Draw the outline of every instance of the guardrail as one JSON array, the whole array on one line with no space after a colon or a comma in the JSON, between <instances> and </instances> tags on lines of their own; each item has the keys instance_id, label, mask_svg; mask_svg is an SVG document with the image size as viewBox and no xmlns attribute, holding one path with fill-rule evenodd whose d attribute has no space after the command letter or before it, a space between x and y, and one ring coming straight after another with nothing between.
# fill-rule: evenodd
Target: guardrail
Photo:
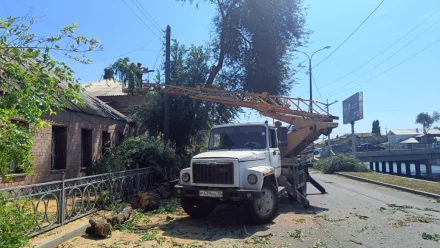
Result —
<instances>
[{"instance_id":1,"label":"guardrail","mask_svg":"<svg viewBox=\"0 0 440 248\"><path fill-rule=\"evenodd\" d=\"M420 150L433 149L432 146L432 144L406 144L408 145L402 144L392 144L384 146L385 150L377 150L357 151L358 153L373 152L378 152L397 151L401 151ZM436 149L439 150L440 150L440 149Z\"/></svg>"},{"instance_id":2,"label":"guardrail","mask_svg":"<svg viewBox=\"0 0 440 248\"><path fill-rule=\"evenodd\" d=\"M33 236L70 222L97 211L103 208L108 201L117 202L128 199L140 191L145 191L152 188L155 171L153 168L144 168L131 170L70 179L63 179L59 181L2 189L0 189L0 194L5 197L21 211L29 210L34 212L35 220L35 226L33 230L29 230L29 235Z\"/></svg>"}]
</instances>

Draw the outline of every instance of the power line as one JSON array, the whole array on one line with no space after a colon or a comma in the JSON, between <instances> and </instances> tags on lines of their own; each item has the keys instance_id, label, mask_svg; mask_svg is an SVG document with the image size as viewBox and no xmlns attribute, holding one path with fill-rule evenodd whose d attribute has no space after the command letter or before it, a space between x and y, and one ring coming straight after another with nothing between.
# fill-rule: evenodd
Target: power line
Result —
<instances>
[{"instance_id":1,"label":"power line","mask_svg":"<svg viewBox=\"0 0 440 248\"><path fill-rule=\"evenodd\" d=\"M107 60L114 59L130 54L140 50L142 50L148 45L149 45L154 38L153 38L150 40L141 47L135 49L125 53L121 54L117 56L109 57L104 59L94 60L95 62L98 61L103 61ZM151 51L155 51L157 50L153 50Z\"/></svg>"},{"instance_id":2,"label":"power line","mask_svg":"<svg viewBox=\"0 0 440 248\"><path fill-rule=\"evenodd\" d=\"M153 23L152 24L156 26L160 32L164 32L163 31L161 28L161 27L155 20L142 5L138 0L135 0L144 11L151 19Z\"/></svg>"},{"instance_id":3,"label":"power line","mask_svg":"<svg viewBox=\"0 0 440 248\"><path fill-rule=\"evenodd\" d=\"M359 84L345 90L339 92L339 93L328 95L331 96L338 95L342 93L357 87L368 82L377 78L400 65L414 57L426 50L433 46L439 42L440 42L440 38L439 40L437 40L426 47L414 54L397 64L388 69L369 79Z\"/></svg>"},{"instance_id":4,"label":"power line","mask_svg":"<svg viewBox=\"0 0 440 248\"><path fill-rule=\"evenodd\" d=\"M146 19L151 23L154 28L160 32L162 32L162 31L158 25L156 22L156 24L148 17L149 16L148 12L146 12L145 8L141 5L140 4L137 0L136 2L132 0L131 1L135 7L140 11L138 12L141 12ZM140 9L139 6L135 3L137 2L140 6L141 7ZM141 10L141 9L142 8L144 11ZM148 16L147 15L145 14L148 14Z\"/></svg>"},{"instance_id":5,"label":"power line","mask_svg":"<svg viewBox=\"0 0 440 248\"><path fill-rule=\"evenodd\" d=\"M128 9L129 8L132 13L136 15L136 16L150 31L160 40L162 39L150 28L138 14L123 0L121 0L125 5Z\"/></svg>"},{"instance_id":6,"label":"power line","mask_svg":"<svg viewBox=\"0 0 440 248\"><path fill-rule=\"evenodd\" d=\"M368 75L377 68L393 57L417 39L432 27L437 24L440 20L440 17L438 20L433 23L415 37L411 40L408 42L398 50L389 56L371 69L357 78L353 80L345 85L343 86L345 87L357 81L366 75Z\"/></svg>"},{"instance_id":7,"label":"power line","mask_svg":"<svg viewBox=\"0 0 440 248\"><path fill-rule=\"evenodd\" d=\"M316 89L317 90L322 101L324 101L324 100L317 85L315 80L313 76L312 75L312 79Z\"/></svg>"},{"instance_id":8,"label":"power line","mask_svg":"<svg viewBox=\"0 0 440 248\"><path fill-rule=\"evenodd\" d=\"M320 88L324 88L333 84L341 80L350 75L361 68L366 65L370 62L376 58L381 55L392 47L404 38L410 34L415 30L440 11L440 8L433 13L409 31L386 48L364 63L348 73L332 82L325 85Z\"/></svg>"},{"instance_id":9,"label":"power line","mask_svg":"<svg viewBox=\"0 0 440 248\"><path fill-rule=\"evenodd\" d=\"M163 51L164 46L163 44L157 55L155 62L153 66L153 68L155 68L160 56L160 52Z\"/></svg>"},{"instance_id":10,"label":"power line","mask_svg":"<svg viewBox=\"0 0 440 248\"><path fill-rule=\"evenodd\" d=\"M377 6L367 17L350 35L334 50L326 57L316 65L312 68L316 68L317 67L325 61L332 55L349 39L355 34L358 29L360 29L365 22L374 14L379 7L383 4L384 0L382 0Z\"/></svg>"}]
</instances>

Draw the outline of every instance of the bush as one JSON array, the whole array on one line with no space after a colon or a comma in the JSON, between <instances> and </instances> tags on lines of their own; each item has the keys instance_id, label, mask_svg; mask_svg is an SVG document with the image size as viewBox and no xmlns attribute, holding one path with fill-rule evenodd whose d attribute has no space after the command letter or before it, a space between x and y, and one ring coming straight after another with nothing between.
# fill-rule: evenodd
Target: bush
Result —
<instances>
[{"instance_id":1,"label":"bush","mask_svg":"<svg viewBox=\"0 0 440 248\"><path fill-rule=\"evenodd\" d=\"M139 168L151 167L155 167L164 179L172 179L179 174L180 169L189 165L189 157L176 154L175 149L171 146L166 144L163 140L157 139L153 137L138 136L128 138L119 146L107 149L104 155L94 163L91 169L91 174L98 174L137 168L136 167L138 164Z\"/></svg>"},{"instance_id":2,"label":"bush","mask_svg":"<svg viewBox=\"0 0 440 248\"><path fill-rule=\"evenodd\" d=\"M21 247L27 244L29 240L28 234L33 231L36 225L34 212L31 203L27 202L24 200L18 201L14 203L7 200L4 196L0 194L0 241L1 247L7 247L14 248Z\"/></svg>"},{"instance_id":3,"label":"bush","mask_svg":"<svg viewBox=\"0 0 440 248\"><path fill-rule=\"evenodd\" d=\"M335 172L366 172L370 170L356 158L354 156L339 154L326 158L324 158L316 162L314 166L315 169L320 170L327 174L331 174Z\"/></svg>"}]
</instances>

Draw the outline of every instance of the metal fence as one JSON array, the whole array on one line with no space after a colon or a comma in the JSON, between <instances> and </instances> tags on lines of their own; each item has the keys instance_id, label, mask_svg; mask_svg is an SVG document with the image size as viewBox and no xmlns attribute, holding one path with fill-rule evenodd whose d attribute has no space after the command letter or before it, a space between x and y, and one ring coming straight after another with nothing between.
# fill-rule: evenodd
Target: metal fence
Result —
<instances>
[{"instance_id":1,"label":"metal fence","mask_svg":"<svg viewBox=\"0 0 440 248\"><path fill-rule=\"evenodd\" d=\"M412 150L420 150L433 149L432 146L432 144L387 144L380 150L376 149L372 150L356 151L359 152L377 152L384 151L382 152L394 151L398 151L407 150L405 151Z\"/></svg>"},{"instance_id":2,"label":"metal fence","mask_svg":"<svg viewBox=\"0 0 440 248\"><path fill-rule=\"evenodd\" d=\"M64 179L64 174L62 180L51 182L4 189L0 189L0 194L4 196L21 211L27 210L34 211L35 221L35 226L33 230L29 230L29 234L33 236L37 234L54 228L88 215L101 209L108 203L126 200L140 191L145 191L151 188L153 185L155 170L152 168L143 168L131 170L70 179Z\"/></svg>"},{"instance_id":3,"label":"metal fence","mask_svg":"<svg viewBox=\"0 0 440 248\"><path fill-rule=\"evenodd\" d=\"M384 147L388 150L411 150L426 149L430 149L432 148L432 144L390 144Z\"/></svg>"}]
</instances>

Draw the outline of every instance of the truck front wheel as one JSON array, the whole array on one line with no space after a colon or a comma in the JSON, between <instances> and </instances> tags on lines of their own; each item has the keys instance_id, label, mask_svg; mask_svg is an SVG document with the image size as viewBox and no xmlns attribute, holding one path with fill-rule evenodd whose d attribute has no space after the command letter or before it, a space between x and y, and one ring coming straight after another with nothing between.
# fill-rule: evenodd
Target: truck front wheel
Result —
<instances>
[{"instance_id":1,"label":"truck front wheel","mask_svg":"<svg viewBox=\"0 0 440 248\"><path fill-rule=\"evenodd\" d=\"M184 197L182 198L181 199L181 205L183 209L186 213L192 217L197 218L202 218L207 216L214 210L216 206L215 202L211 199L207 199L193 198Z\"/></svg>"},{"instance_id":2,"label":"truck front wheel","mask_svg":"<svg viewBox=\"0 0 440 248\"><path fill-rule=\"evenodd\" d=\"M273 220L276 216L278 212L279 200L278 193L276 187L271 183L265 182L262 188L263 196L259 199L248 202L248 208L251 222L255 224L262 224L267 223Z\"/></svg>"}]
</instances>

